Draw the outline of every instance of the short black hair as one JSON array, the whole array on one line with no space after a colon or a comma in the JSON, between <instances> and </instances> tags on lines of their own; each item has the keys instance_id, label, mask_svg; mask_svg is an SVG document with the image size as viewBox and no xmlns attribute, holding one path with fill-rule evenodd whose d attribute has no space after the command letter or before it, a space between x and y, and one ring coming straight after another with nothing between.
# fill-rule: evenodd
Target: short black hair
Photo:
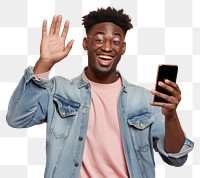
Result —
<instances>
[{"instance_id":1,"label":"short black hair","mask_svg":"<svg viewBox=\"0 0 200 178\"><path fill-rule=\"evenodd\" d=\"M83 24L86 30L86 33L88 33L93 26L99 23L104 22L111 22L123 29L124 34L126 34L127 30L128 30L134 27L133 26L131 23L131 18L126 14L125 14L123 9L117 10L116 9L111 7L107 7L106 9L102 8L99 8L95 11L88 12L90 13L89 14L82 17L83 18L82 21L83 21L82 26Z\"/></svg>"}]
</instances>

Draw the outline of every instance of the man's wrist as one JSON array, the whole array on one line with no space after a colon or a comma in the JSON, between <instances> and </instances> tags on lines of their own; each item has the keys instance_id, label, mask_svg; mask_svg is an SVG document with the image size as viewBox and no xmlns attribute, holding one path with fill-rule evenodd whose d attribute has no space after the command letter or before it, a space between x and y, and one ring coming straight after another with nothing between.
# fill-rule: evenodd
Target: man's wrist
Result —
<instances>
[{"instance_id":1,"label":"man's wrist","mask_svg":"<svg viewBox=\"0 0 200 178\"><path fill-rule=\"evenodd\" d=\"M53 65L50 64L50 62L44 62L43 60L39 59L36 63L33 69L34 74L36 75L44 73L50 71L53 66Z\"/></svg>"},{"instance_id":2,"label":"man's wrist","mask_svg":"<svg viewBox=\"0 0 200 178\"><path fill-rule=\"evenodd\" d=\"M175 112L171 112L170 115L165 115L166 120L169 121L175 121L179 118L178 117L176 110Z\"/></svg>"}]
</instances>

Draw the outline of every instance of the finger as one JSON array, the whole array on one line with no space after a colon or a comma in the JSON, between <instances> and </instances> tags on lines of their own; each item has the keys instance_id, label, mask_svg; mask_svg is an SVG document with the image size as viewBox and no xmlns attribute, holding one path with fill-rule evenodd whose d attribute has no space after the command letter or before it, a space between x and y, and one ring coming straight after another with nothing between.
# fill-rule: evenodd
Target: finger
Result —
<instances>
[{"instance_id":1,"label":"finger","mask_svg":"<svg viewBox=\"0 0 200 178\"><path fill-rule=\"evenodd\" d=\"M176 108L175 105L169 103L157 102L150 102L150 105L155 106L166 108L171 110Z\"/></svg>"},{"instance_id":2,"label":"finger","mask_svg":"<svg viewBox=\"0 0 200 178\"><path fill-rule=\"evenodd\" d=\"M65 40L68 32L69 26L69 21L65 21L64 27L62 33L61 37L65 38Z\"/></svg>"},{"instance_id":3,"label":"finger","mask_svg":"<svg viewBox=\"0 0 200 178\"><path fill-rule=\"evenodd\" d=\"M171 81L167 79L165 79L164 83L174 88L178 88L178 85L174 82Z\"/></svg>"},{"instance_id":4,"label":"finger","mask_svg":"<svg viewBox=\"0 0 200 178\"><path fill-rule=\"evenodd\" d=\"M180 103L181 97L177 97L177 98L171 95L172 96L170 96L166 94L161 93L155 90L151 90L151 93L154 95L167 101L168 103L178 105L179 101Z\"/></svg>"},{"instance_id":5,"label":"finger","mask_svg":"<svg viewBox=\"0 0 200 178\"><path fill-rule=\"evenodd\" d=\"M42 38L46 37L47 35L47 20L45 20L43 21L42 30Z\"/></svg>"},{"instance_id":6,"label":"finger","mask_svg":"<svg viewBox=\"0 0 200 178\"><path fill-rule=\"evenodd\" d=\"M55 30L55 34L58 35L59 35L61 23L62 21L62 16L60 14L57 18L56 26Z\"/></svg>"},{"instance_id":7,"label":"finger","mask_svg":"<svg viewBox=\"0 0 200 178\"><path fill-rule=\"evenodd\" d=\"M175 97L182 95L181 94L181 92L177 84L168 80L165 80L165 83L161 82L158 83L159 86L166 90L169 94L170 95L171 95Z\"/></svg>"},{"instance_id":8,"label":"finger","mask_svg":"<svg viewBox=\"0 0 200 178\"><path fill-rule=\"evenodd\" d=\"M152 94L167 101L169 102L171 96L168 95L157 91L152 89L151 92Z\"/></svg>"},{"instance_id":9,"label":"finger","mask_svg":"<svg viewBox=\"0 0 200 178\"><path fill-rule=\"evenodd\" d=\"M171 93L174 93L175 92L175 88L174 88L171 86L167 84L160 81L159 80L158 84L160 87L164 89L171 95Z\"/></svg>"},{"instance_id":10,"label":"finger","mask_svg":"<svg viewBox=\"0 0 200 178\"><path fill-rule=\"evenodd\" d=\"M64 50L66 53L67 56L70 51L73 45L74 41L75 40L71 40L71 42L70 40Z\"/></svg>"},{"instance_id":11,"label":"finger","mask_svg":"<svg viewBox=\"0 0 200 178\"><path fill-rule=\"evenodd\" d=\"M177 83L175 83L167 79L166 78L165 82L168 86L169 85L174 88L177 92L181 94L181 91Z\"/></svg>"},{"instance_id":12,"label":"finger","mask_svg":"<svg viewBox=\"0 0 200 178\"><path fill-rule=\"evenodd\" d=\"M50 28L49 35L53 35L55 31L56 26L57 16L55 15L52 20L51 27Z\"/></svg>"}]
</instances>

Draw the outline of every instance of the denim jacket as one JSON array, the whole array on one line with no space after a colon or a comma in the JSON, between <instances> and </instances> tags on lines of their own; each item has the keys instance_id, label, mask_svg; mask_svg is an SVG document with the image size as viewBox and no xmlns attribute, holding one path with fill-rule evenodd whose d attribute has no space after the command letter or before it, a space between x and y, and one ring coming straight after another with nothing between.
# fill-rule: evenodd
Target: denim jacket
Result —
<instances>
[{"instance_id":1,"label":"denim jacket","mask_svg":"<svg viewBox=\"0 0 200 178\"><path fill-rule=\"evenodd\" d=\"M83 74L72 80L68 80L61 77L55 77L50 80L35 79L31 66L25 70L25 73L10 99L7 116L7 121L10 126L18 128L26 128L38 124L47 123L46 136L46 156L47 154L45 173L45 178L78 178L80 173L87 129L91 100L91 86L83 78ZM164 150L164 132L165 134L164 118L159 107L153 107L149 104L152 99L152 96L149 91L141 87L128 83L121 75L123 85L118 102L118 110L119 120L125 157L129 173L130 178L155 178L154 150L159 153L162 158L167 164L175 166L180 166L184 164L187 159L187 154L193 149L193 142L186 138L183 146L180 152L175 154L167 153Z\"/></svg>"}]
</instances>

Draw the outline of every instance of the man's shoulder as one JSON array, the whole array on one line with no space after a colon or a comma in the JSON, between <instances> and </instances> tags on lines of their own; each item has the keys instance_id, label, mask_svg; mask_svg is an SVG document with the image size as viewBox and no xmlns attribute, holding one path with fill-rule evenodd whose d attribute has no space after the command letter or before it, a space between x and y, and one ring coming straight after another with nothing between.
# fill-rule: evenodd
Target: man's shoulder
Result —
<instances>
[{"instance_id":1,"label":"man's shoulder","mask_svg":"<svg viewBox=\"0 0 200 178\"><path fill-rule=\"evenodd\" d=\"M71 79L68 79L64 77L60 76L56 76L51 79L51 80L53 84L56 88L62 88L64 89L69 88L73 89L78 88L82 80L82 76L80 75L76 77Z\"/></svg>"},{"instance_id":2,"label":"man's shoulder","mask_svg":"<svg viewBox=\"0 0 200 178\"><path fill-rule=\"evenodd\" d=\"M149 93L150 91L146 88L144 86L140 86L140 85L128 82L126 79L123 79L123 84L125 85L128 90L132 90L137 91L145 92Z\"/></svg>"},{"instance_id":3,"label":"man's shoulder","mask_svg":"<svg viewBox=\"0 0 200 178\"><path fill-rule=\"evenodd\" d=\"M75 82L78 82L80 78L80 76L74 77L76 78L69 79L62 76L55 76L50 80L56 81L54 82L61 83L59 82L64 83L71 83L71 84Z\"/></svg>"}]
</instances>

